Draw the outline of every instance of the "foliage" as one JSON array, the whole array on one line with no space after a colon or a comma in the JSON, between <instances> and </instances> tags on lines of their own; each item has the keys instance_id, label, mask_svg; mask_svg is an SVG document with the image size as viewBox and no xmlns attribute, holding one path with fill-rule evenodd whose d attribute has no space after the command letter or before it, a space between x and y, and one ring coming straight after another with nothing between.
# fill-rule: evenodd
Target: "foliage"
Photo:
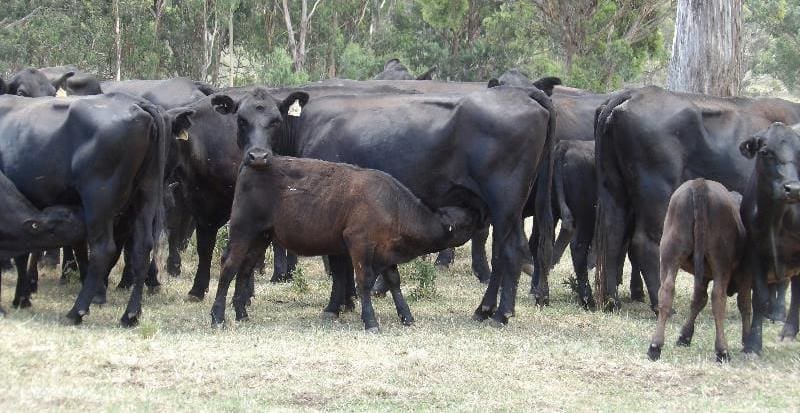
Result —
<instances>
[{"instance_id":1,"label":"foliage","mask_svg":"<svg viewBox=\"0 0 800 413\"><path fill-rule=\"evenodd\" d=\"M440 295L436 288L435 282L437 273L434 265L431 261L424 259L416 259L410 263L403 265L402 271L407 279L419 283L409 294L409 298L413 300L418 300L438 298Z\"/></svg>"},{"instance_id":2,"label":"foliage","mask_svg":"<svg viewBox=\"0 0 800 413\"><path fill-rule=\"evenodd\" d=\"M293 272L292 273L292 278L291 289L298 295L302 295L308 293L310 289L303 267L298 263Z\"/></svg>"},{"instance_id":3,"label":"foliage","mask_svg":"<svg viewBox=\"0 0 800 413\"><path fill-rule=\"evenodd\" d=\"M416 75L435 65L441 80L485 81L515 67L535 77L550 75L560 76L567 85L605 92L650 77L648 71L663 70L667 61L674 4L668 0L385 0L344 0L320 2L308 24L303 69L296 70L289 44L281 3L256 0L118 0L120 13L121 69L122 78L156 78L185 76L218 85L259 83L271 86L292 85L332 77L367 79L378 73L386 60L397 57ZM112 0L6 0L0 23L0 73L8 74L22 68L74 64L103 78L113 78L116 66L115 23ZM800 3L788 0L746 0L745 41L751 45L747 65L757 74L770 74L795 89L800 73ZM295 26L300 21L300 0L287 2Z\"/></svg>"}]
</instances>

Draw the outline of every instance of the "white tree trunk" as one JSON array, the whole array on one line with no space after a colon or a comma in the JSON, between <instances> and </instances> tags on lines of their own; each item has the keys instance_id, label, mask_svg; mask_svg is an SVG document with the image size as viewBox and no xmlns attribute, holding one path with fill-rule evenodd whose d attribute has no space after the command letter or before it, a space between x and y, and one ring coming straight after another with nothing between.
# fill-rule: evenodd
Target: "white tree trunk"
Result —
<instances>
[{"instance_id":1,"label":"white tree trunk","mask_svg":"<svg viewBox=\"0 0 800 413\"><path fill-rule=\"evenodd\" d=\"M119 0L113 0L113 10L115 22L115 37L116 59L116 67L115 79L119 82L121 79L121 63L122 59L121 56L122 52L121 41L121 29L119 9Z\"/></svg>"},{"instance_id":2,"label":"white tree trunk","mask_svg":"<svg viewBox=\"0 0 800 413\"><path fill-rule=\"evenodd\" d=\"M234 19L234 6L232 3L229 18L229 69L230 73L229 86L233 87L235 82L234 57L234 27L233 23Z\"/></svg>"},{"instance_id":3,"label":"white tree trunk","mask_svg":"<svg viewBox=\"0 0 800 413\"><path fill-rule=\"evenodd\" d=\"M678 0L675 30L667 81L667 88L674 91L683 91L722 96L738 95L741 77L742 56L741 25L742 0Z\"/></svg>"}]
</instances>

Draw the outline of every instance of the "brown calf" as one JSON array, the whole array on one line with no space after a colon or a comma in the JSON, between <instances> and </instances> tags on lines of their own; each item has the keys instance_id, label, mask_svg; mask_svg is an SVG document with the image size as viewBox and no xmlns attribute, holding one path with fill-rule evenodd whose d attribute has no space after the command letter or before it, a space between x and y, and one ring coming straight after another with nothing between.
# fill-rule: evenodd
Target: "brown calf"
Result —
<instances>
[{"instance_id":1,"label":"brown calf","mask_svg":"<svg viewBox=\"0 0 800 413\"><path fill-rule=\"evenodd\" d=\"M676 275L680 268L694 274L694 289L689 316L681 331L676 345L689 346L693 335L695 321L700 311L705 307L708 297L707 291L709 282L713 279L712 307L716 328L715 348L717 361L727 361L729 357L723 326L726 310L726 292L734 289L738 291L737 304L742 317L743 339L749 334L750 312L750 283L736 273L745 240L745 233L739 210L740 197L731 193L720 183L700 178L683 183L671 196L663 228L663 233L660 244L660 276L661 284L658 294L658 324L647 353L651 360L659 359L664 342L665 325L672 308ZM705 271L706 266L710 267L710 273Z\"/></svg>"},{"instance_id":2,"label":"brown calf","mask_svg":"<svg viewBox=\"0 0 800 413\"><path fill-rule=\"evenodd\" d=\"M272 155L265 151L250 150L237 180L230 223L230 241L228 254L223 264L215 302L212 308L212 325L224 324L225 302L229 285L234 276L238 273L233 302L238 320L246 318L245 304L247 297L245 271L261 250L274 241L300 255L348 255L352 261L362 305L362 319L368 332L379 328L371 302L370 291L378 273L385 271L400 319L405 324L411 324L413 319L400 290L396 265L410 260L420 255L463 244L470 238L478 222L469 210L456 207L444 207L435 211L428 208L409 190L388 174L376 170L364 169L345 164Z\"/></svg>"}]
</instances>

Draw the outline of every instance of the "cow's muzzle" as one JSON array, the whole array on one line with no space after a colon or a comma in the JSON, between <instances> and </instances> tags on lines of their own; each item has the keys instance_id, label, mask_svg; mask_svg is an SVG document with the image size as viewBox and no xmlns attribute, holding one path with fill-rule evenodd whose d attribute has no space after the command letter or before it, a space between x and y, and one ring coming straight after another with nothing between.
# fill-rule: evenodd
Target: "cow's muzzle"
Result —
<instances>
[{"instance_id":1,"label":"cow's muzzle","mask_svg":"<svg viewBox=\"0 0 800 413\"><path fill-rule=\"evenodd\" d=\"M268 151L260 149L253 149L246 154L244 161L245 165L249 167L258 168L262 168L267 167L268 159L271 155Z\"/></svg>"},{"instance_id":2,"label":"cow's muzzle","mask_svg":"<svg viewBox=\"0 0 800 413\"><path fill-rule=\"evenodd\" d=\"M788 182L783 184L783 188L784 196L786 200L793 203L800 202L800 181L795 181L793 182Z\"/></svg>"}]
</instances>

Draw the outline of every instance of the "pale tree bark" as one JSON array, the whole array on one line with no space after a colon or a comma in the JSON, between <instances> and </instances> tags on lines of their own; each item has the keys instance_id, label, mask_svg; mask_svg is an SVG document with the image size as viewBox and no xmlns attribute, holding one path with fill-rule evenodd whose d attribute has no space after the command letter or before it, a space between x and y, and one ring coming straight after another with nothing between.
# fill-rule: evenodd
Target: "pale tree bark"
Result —
<instances>
[{"instance_id":1,"label":"pale tree bark","mask_svg":"<svg viewBox=\"0 0 800 413\"><path fill-rule=\"evenodd\" d=\"M741 28L742 0L678 0L676 18L675 36L673 40L672 53L668 71L667 88L676 91L682 91L722 96L732 96L738 94L740 85L742 61L742 37Z\"/></svg>"},{"instance_id":2,"label":"pale tree bark","mask_svg":"<svg viewBox=\"0 0 800 413\"><path fill-rule=\"evenodd\" d=\"M215 9L213 15L213 27L209 29L209 2L214 0L203 0L203 43L204 59L200 73L200 78L204 81L208 81L209 69L210 69L214 59L214 53L216 40L218 36L218 27L219 23L217 14Z\"/></svg>"},{"instance_id":3,"label":"pale tree bark","mask_svg":"<svg viewBox=\"0 0 800 413\"><path fill-rule=\"evenodd\" d=\"M229 16L229 74L229 86L233 88L235 81L234 54L234 27L233 23L234 19L234 12L235 8L233 4L231 4L231 8Z\"/></svg>"},{"instance_id":4,"label":"pale tree bark","mask_svg":"<svg viewBox=\"0 0 800 413\"><path fill-rule=\"evenodd\" d=\"M308 9L308 0L301 0L301 12L297 38L295 38L295 32L289 7L288 0L282 0L282 8L288 36L289 47L292 55L295 72L299 72L303 70L306 56L306 39L308 32L310 21L322 0L315 0L310 12Z\"/></svg>"},{"instance_id":5,"label":"pale tree bark","mask_svg":"<svg viewBox=\"0 0 800 413\"><path fill-rule=\"evenodd\" d=\"M121 37L122 35L121 30L121 26L119 8L119 0L113 0L113 11L115 23L114 30L115 36L116 62L115 69L116 67L115 78L117 81L121 81L121 72L122 52Z\"/></svg>"}]
</instances>

